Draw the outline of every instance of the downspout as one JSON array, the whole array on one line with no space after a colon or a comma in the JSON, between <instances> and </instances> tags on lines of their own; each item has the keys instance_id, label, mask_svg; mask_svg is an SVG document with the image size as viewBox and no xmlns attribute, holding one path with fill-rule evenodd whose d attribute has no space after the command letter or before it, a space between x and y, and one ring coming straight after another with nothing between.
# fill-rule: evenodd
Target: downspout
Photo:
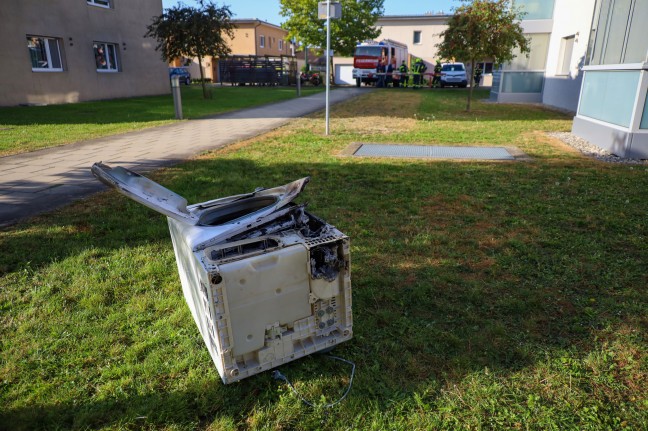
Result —
<instances>
[{"instance_id":1,"label":"downspout","mask_svg":"<svg viewBox=\"0 0 648 431\"><path fill-rule=\"evenodd\" d=\"M260 20L256 19L257 24L255 26L253 30L254 30L254 50L253 55L258 56L257 47L257 29L261 24ZM264 47L265 49L265 44Z\"/></svg>"}]
</instances>

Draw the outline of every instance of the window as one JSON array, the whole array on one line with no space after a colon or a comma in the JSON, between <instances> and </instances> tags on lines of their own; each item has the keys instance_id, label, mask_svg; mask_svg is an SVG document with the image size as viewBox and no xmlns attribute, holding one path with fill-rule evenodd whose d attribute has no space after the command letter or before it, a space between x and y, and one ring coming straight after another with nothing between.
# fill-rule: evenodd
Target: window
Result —
<instances>
[{"instance_id":1,"label":"window","mask_svg":"<svg viewBox=\"0 0 648 431\"><path fill-rule=\"evenodd\" d=\"M61 56L59 39L46 37L31 36L27 36L27 44L31 60L32 67L32 71L63 71Z\"/></svg>"},{"instance_id":2,"label":"window","mask_svg":"<svg viewBox=\"0 0 648 431\"><path fill-rule=\"evenodd\" d=\"M536 33L528 35L530 51L529 55L521 54L517 47L513 52L516 57L510 62L507 68L510 70L541 70L545 69L546 62L549 43L549 33Z\"/></svg>"},{"instance_id":3,"label":"window","mask_svg":"<svg viewBox=\"0 0 648 431\"><path fill-rule=\"evenodd\" d=\"M640 125L640 129L648 129L648 92L647 90L646 99L644 103L644 108L642 118Z\"/></svg>"},{"instance_id":4,"label":"window","mask_svg":"<svg viewBox=\"0 0 648 431\"><path fill-rule=\"evenodd\" d=\"M87 0L87 4L100 7L109 8L110 8L110 0Z\"/></svg>"},{"instance_id":5,"label":"window","mask_svg":"<svg viewBox=\"0 0 648 431\"><path fill-rule=\"evenodd\" d=\"M414 31L413 34L413 43L416 44L421 44L421 31Z\"/></svg>"},{"instance_id":6,"label":"window","mask_svg":"<svg viewBox=\"0 0 648 431\"><path fill-rule=\"evenodd\" d=\"M645 24L648 13L648 3L644 0L600 0L595 12L594 25L590 42L591 49L589 59L589 64L596 65L613 64L640 63L646 61L648 50L648 40L645 36Z\"/></svg>"},{"instance_id":7,"label":"window","mask_svg":"<svg viewBox=\"0 0 648 431\"><path fill-rule=\"evenodd\" d=\"M510 72L503 73L501 89L501 93L542 93L544 78L544 72L508 71Z\"/></svg>"},{"instance_id":8,"label":"window","mask_svg":"<svg viewBox=\"0 0 648 431\"><path fill-rule=\"evenodd\" d=\"M119 68L118 66L117 51L117 45L112 43L94 42L93 47L95 58L97 71L102 72L117 72Z\"/></svg>"},{"instance_id":9,"label":"window","mask_svg":"<svg viewBox=\"0 0 648 431\"><path fill-rule=\"evenodd\" d=\"M491 62L481 62L476 64L476 68L477 68L481 69L483 73L488 74L492 73L493 71L493 63Z\"/></svg>"},{"instance_id":10,"label":"window","mask_svg":"<svg viewBox=\"0 0 648 431\"><path fill-rule=\"evenodd\" d=\"M561 43L557 73L559 75L568 75L570 72L572 56L575 39L575 35L572 35L561 39Z\"/></svg>"},{"instance_id":11,"label":"window","mask_svg":"<svg viewBox=\"0 0 648 431\"><path fill-rule=\"evenodd\" d=\"M454 63L452 64L446 64L442 66L442 72L450 72L450 71L454 72L458 72L465 71L464 65L462 64Z\"/></svg>"},{"instance_id":12,"label":"window","mask_svg":"<svg viewBox=\"0 0 648 431\"><path fill-rule=\"evenodd\" d=\"M526 14L523 18L525 20L531 20L552 19L554 7L554 0L515 0L514 5L521 8Z\"/></svg>"},{"instance_id":13,"label":"window","mask_svg":"<svg viewBox=\"0 0 648 431\"><path fill-rule=\"evenodd\" d=\"M381 55L381 48L378 46L360 46L356 48L354 56L374 56L376 57Z\"/></svg>"},{"instance_id":14,"label":"window","mask_svg":"<svg viewBox=\"0 0 648 431\"><path fill-rule=\"evenodd\" d=\"M265 37L266 36L262 35L260 37L260 45L258 45L262 48L265 48Z\"/></svg>"},{"instance_id":15,"label":"window","mask_svg":"<svg viewBox=\"0 0 648 431\"><path fill-rule=\"evenodd\" d=\"M629 71L614 71L603 70L586 72L583 78L580 106L578 114L584 116L625 127L630 127L633 116L634 104L640 79L641 71L637 70Z\"/></svg>"},{"instance_id":16,"label":"window","mask_svg":"<svg viewBox=\"0 0 648 431\"><path fill-rule=\"evenodd\" d=\"M283 51L283 40L280 39L278 42L278 49L279 51Z\"/></svg>"}]
</instances>

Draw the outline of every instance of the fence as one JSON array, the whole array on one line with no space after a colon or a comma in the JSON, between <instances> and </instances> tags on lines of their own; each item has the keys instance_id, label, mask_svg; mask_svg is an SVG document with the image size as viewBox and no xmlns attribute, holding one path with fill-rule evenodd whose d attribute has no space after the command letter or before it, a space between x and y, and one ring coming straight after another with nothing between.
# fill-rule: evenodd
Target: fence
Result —
<instances>
[{"instance_id":1,"label":"fence","mask_svg":"<svg viewBox=\"0 0 648 431\"><path fill-rule=\"evenodd\" d=\"M285 56L276 57L262 56L231 56L219 60L219 79L221 84L225 83L229 83L233 85L243 85L247 84L256 85L294 85L296 82L297 63L295 57Z\"/></svg>"}]
</instances>

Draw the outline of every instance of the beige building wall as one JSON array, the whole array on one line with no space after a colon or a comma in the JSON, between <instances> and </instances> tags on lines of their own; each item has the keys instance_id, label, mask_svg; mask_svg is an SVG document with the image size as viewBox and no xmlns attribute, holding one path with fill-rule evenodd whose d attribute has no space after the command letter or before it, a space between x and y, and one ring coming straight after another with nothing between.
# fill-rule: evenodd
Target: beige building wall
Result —
<instances>
[{"instance_id":1,"label":"beige building wall","mask_svg":"<svg viewBox=\"0 0 648 431\"><path fill-rule=\"evenodd\" d=\"M263 21L254 19L250 20L240 19L242 20L232 20L236 27L233 31L233 39L225 35L225 39L231 50L231 55L268 56L272 57L284 55L291 55L290 43L287 39L288 32L280 27ZM203 60L203 72L205 77L215 82L219 81L218 72L218 60L210 56ZM193 78L200 78L200 71L197 59L193 59L189 65L189 71ZM180 64L173 63L175 66Z\"/></svg>"},{"instance_id":2,"label":"beige building wall","mask_svg":"<svg viewBox=\"0 0 648 431\"><path fill-rule=\"evenodd\" d=\"M243 55L272 56L291 55L290 42L287 40L288 32L277 25L254 19L255 20L232 20L236 26L234 37L231 42L232 55Z\"/></svg>"},{"instance_id":3,"label":"beige building wall","mask_svg":"<svg viewBox=\"0 0 648 431\"><path fill-rule=\"evenodd\" d=\"M226 40L232 51L232 55L255 55L256 23L250 22L251 23L243 22L236 22L237 28L234 29L234 37L230 38L226 36Z\"/></svg>"},{"instance_id":4,"label":"beige building wall","mask_svg":"<svg viewBox=\"0 0 648 431\"><path fill-rule=\"evenodd\" d=\"M3 43L3 78L0 82L0 105L69 103L90 100L161 94L170 92L167 66L155 48L155 40L143 38L146 28L153 16L162 14L162 0L109 0L110 7L101 7L82 0L1 0L0 5L0 33ZM33 71L31 58L27 43L27 35L58 39L62 59L62 71ZM116 49L118 68L115 72L97 71L93 42L113 43Z\"/></svg>"},{"instance_id":5,"label":"beige building wall","mask_svg":"<svg viewBox=\"0 0 648 431\"><path fill-rule=\"evenodd\" d=\"M447 27L447 22L451 15L415 15L413 16L384 16L378 19L376 27L382 31L377 40L389 39L406 44L410 55L421 58L427 63L428 69L436 63L438 50L435 45L441 42L440 33L444 31ZM415 37L415 32L418 32L417 39Z\"/></svg>"}]
</instances>

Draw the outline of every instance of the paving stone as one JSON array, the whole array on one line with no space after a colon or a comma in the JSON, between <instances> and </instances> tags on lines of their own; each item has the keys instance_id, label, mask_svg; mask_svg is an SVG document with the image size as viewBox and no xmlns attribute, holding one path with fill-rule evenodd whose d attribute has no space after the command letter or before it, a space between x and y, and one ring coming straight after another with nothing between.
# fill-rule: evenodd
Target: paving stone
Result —
<instances>
[{"instance_id":1,"label":"paving stone","mask_svg":"<svg viewBox=\"0 0 648 431\"><path fill-rule=\"evenodd\" d=\"M325 93L319 94L249 109L234 111L215 116L168 125L31 152L14 156L0 157L0 226L11 224L22 218L57 208L105 188L91 175L90 168L93 163L101 161L110 165L121 165L136 170L153 170L157 167L168 166L197 154L265 133L287 123L292 119L325 108ZM347 88L330 91L331 104L365 93L370 89Z\"/></svg>"}]
</instances>

